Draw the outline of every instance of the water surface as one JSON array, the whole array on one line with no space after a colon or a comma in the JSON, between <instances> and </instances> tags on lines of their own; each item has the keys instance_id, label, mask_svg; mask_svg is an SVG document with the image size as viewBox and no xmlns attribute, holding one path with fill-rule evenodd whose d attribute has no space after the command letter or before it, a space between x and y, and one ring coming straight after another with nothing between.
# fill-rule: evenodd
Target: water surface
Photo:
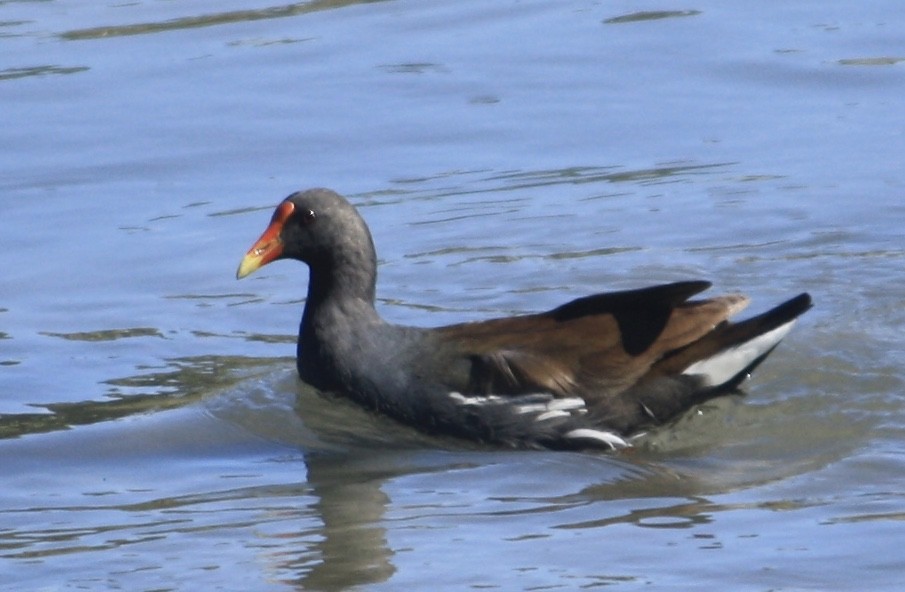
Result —
<instances>
[{"instance_id":1,"label":"water surface","mask_svg":"<svg viewBox=\"0 0 905 592\"><path fill-rule=\"evenodd\" d=\"M660 5L631 2L315 2L284 4L237 0L229 2L0 2L0 238L0 467L0 564L10 590L103 589L154 590L381 590L496 589L895 590L901 585L903 498L903 271L905 59L902 12L896 2ZM282 261L237 284L234 269L283 195L315 185L336 188L358 205L372 227L380 256L379 310L392 321L425 326L544 309L589 292L684 279L711 279L715 292L746 291L758 311L806 289L818 303L739 395L705 404L619 455L495 451L427 437L307 389L293 375L294 340L306 285L303 266Z\"/></svg>"}]
</instances>

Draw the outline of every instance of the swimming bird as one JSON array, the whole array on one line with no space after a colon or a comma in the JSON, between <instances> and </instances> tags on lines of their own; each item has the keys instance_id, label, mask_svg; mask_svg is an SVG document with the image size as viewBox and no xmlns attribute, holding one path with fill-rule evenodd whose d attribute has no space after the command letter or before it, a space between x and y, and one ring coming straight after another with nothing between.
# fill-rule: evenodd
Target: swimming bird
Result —
<instances>
[{"instance_id":1,"label":"swimming bird","mask_svg":"<svg viewBox=\"0 0 905 592\"><path fill-rule=\"evenodd\" d=\"M278 259L296 259L309 267L307 295L298 337L297 368L300 378L317 389L342 395L369 409L428 433L449 435L503 447L563 449L616 449L630 446L632 435L670 421L695 405L734 390L768 356L812 302L805 292L759 315L734 323L728 319L747 305L749 299L739 294L693 299L712 285L705 281L686 281L581 297L544 312L427 328L389 324L375 309L377 258L371 234L359 211L343 197L329 189L311 189L290 195L278 205L267 228L242 260L236 274L239 279Z\"/></svg>"}]
</instances>

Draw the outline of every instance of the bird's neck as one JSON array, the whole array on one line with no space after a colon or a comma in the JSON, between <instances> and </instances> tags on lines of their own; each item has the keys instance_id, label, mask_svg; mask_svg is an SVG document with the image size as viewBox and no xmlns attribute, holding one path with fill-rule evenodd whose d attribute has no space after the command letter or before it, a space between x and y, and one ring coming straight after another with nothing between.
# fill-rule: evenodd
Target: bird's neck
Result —
<instances>
[{"instance_id":1,"label":"bird's neck","mask_svg":"<svg viewBox=\"0 0 905 592\"><path fill-rule=\"evenodd\" d=\"M333 261L326 265L310 265L309 283L306 304L306 312L316 313L333 308L346 306L351 301L373 309L376 296L376 260L363 258L348 258L344 260Z\"/></svg>"},{"instance_id":2,"label":"bird's neck","mask_svg":"<svg viewBox=\"0 0 905 592\"><path fill-rule=\"evenodd\" d=\"M371 236L363 221L359 220L360 226L357 232L351 232L344 237L342 246L332 245L314 254L306 261L310 271L305 317L315 317L336 309L347 308L350 303L355 303L355 309L373 310L375 299L377 264L376 253Z\"/></svg>"},{"instance_id":3,"label":"bird's neck","mask_svg":"<svg viewBox=\"0 0 905 592\"><path fill-rule=\"evenodd\" d=\"M335 258L327 264L309 264L310 271L308 293L299 333L297 360L299 372L303 379L319 388L330 390L336 388L344 359L354 355L354 350L362 345L362 340L373 327L383 323L375 308L376 257L365 253L353 257Z\"/></svg>"}]
</instances>

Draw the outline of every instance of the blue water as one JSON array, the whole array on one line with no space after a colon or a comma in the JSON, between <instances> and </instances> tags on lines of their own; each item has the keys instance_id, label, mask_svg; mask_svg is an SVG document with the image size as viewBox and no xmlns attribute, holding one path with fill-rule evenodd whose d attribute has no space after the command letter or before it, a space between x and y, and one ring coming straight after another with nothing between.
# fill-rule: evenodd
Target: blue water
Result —
<instances>
[{"instance_id":1,"label":"blue water","mask_svg":"<svg viewBox=\"0 0 905 592\"><path fill-rule=\"evenodd\" d=\"M283 4L237 0L229 2L0 2L0 435L0 590L341 590L539 589L896 590L901 586L905 480L902 340L905 114L905 18L897 2L655 5L635 2L319 2ZM392 321L425 326L543 309L591 292L697 277L714 281L713 292L748 292L755 312L806 289L818 303L746 387L746 396L718 400L643 438L635 450L614 456L489 451L428 438L318 394L295 381L292 357L305 286L304 267L281 261L237 284L234 270L282 196L308 186L329 186L349 196L370 223L380 256L379 310Z\"/></svg>"}]
</instances>

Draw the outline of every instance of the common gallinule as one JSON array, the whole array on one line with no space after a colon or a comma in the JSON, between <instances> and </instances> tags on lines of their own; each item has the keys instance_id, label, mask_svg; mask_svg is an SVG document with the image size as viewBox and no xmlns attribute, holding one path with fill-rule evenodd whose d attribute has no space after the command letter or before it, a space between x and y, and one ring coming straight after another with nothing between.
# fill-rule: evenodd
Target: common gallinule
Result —
<instances>
[{"instance_id":1,"label":"common gallinule","mask_svg":"<svg viewBox=\"0 0 905 592\"><path fill-rule=\"evenodd\" d=\"M691 301L691 297L711 286L706 281L690 281L582 297L546 312L431 328L419 328L386 323L375 310L376 254L368 227L355 208L339 194L326 189L313 189L293 194L279 204L267 229L243 258L236 275L240 279L276 259L297 259L309 265L308 293L298 338L297 367L301 379L320 390L339 393L366 407L427 432L451 435L503 446L568 449L625 447L629 436L649 426L662 424L698 403L735 389L790 330L796 318L812 305L806 292L758 316L733 324L726 319L746 306L748 299L738 294Z\"/></svg>"}]
</instances>

